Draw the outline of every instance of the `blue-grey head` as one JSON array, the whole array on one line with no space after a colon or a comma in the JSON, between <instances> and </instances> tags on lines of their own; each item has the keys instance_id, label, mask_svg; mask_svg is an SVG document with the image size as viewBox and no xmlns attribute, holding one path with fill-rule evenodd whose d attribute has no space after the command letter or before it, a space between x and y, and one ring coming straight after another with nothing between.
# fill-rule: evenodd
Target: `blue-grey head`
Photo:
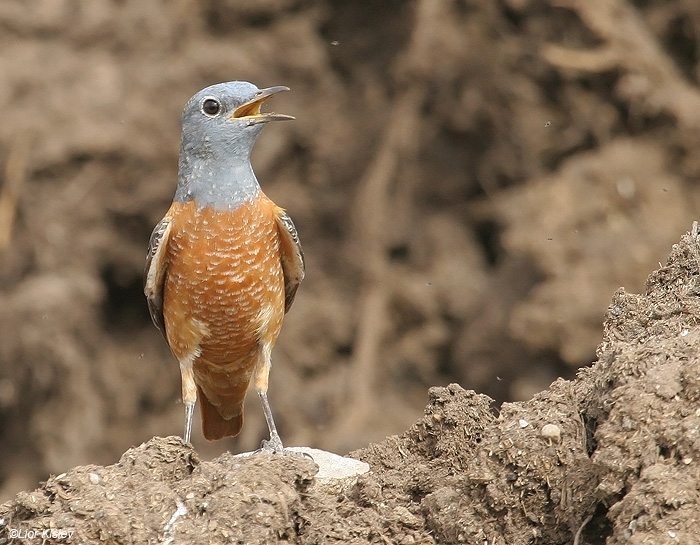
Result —
<instances>
[{"instance_id":1,"label":"blue-grey head","mask_svg":"<svg viewBox=\"0 0 700 545\"><path fill-rule=\"evenodd\" d=\"M185 106L182 118L182 134L179 165L178 185L174 201L182 203L194 200L200 208L208 206L231 209L255 197L260 189L250 163L250 156L253 146L265 124L271 121L295 119L289 115L260 112L262 104L276 93L288 90L284 85L261 89L248 82L235 81L212 85L195 94Z\"/></svg>"}]
</instances>

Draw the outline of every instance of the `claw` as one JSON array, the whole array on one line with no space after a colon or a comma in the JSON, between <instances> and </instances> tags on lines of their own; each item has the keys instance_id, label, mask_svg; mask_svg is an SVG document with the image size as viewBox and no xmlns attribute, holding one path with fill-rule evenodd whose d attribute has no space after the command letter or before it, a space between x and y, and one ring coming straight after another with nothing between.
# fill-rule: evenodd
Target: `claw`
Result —
<instances>
[{"instance_id":1,"label":"claw","mask_svg":"<svg viewBox=\"0 0 700 545\"><path fill-rule=\"evenodd\" d=\"M270 440L263 440L261 443L261 448L256 452L262 452L270 454L284 455L286 450L283 445L279 436L270 438Z\"/></svg>"},{"instance_id":2,"label":"claw","mask_svg":"<svg viewBox=\"0 0 700 545\"><path fill-rule=\"evenodd\" d=\"M313 457L308 453L299 451L292 448L284 448L281 442L276 443L271 440L263 440L261 444L261 448L253 452L253 454L258 454L262 453L274 455L287 456L294 458L305 459L312 461L314 461Z\"/></svg>"}]
</instances>

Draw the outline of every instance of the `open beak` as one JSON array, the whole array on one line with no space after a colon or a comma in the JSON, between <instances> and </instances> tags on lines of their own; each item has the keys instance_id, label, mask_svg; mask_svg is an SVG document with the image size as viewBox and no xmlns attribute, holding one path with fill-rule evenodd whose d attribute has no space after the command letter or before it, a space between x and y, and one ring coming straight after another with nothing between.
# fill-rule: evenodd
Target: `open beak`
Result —
<instances>
[{"instance_id":1,"label":"open beak","mask_svg":"<svg viewBox=\"0 0 700 545\"><path fill-rule=\"evenodd\" d=\"M296 119L292 116L283 114L272 113L260 113L261 105L274 95L280 92L290 90L285 86L275 86L259 90L253 99L243 104L236 109L229 119L248 119L251 124L265 123L270 121L285 120L291 120Z\"/></svg>"}]
</instances>

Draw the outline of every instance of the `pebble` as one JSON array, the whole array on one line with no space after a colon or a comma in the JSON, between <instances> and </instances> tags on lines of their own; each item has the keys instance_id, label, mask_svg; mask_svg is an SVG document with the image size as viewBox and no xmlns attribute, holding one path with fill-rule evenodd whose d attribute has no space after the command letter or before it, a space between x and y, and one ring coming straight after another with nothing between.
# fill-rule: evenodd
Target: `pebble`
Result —
<instances>
[{"instance_id":1,"label":"pebble","mask_svg":"<svg viewBox=\"0 0 700 545\"><path fill-rule=\"evenodd\" d=\"M542 437L553 441L557 443L561 442L561 430L558 425L552 424L547 424L542 427L541 432Z\"/></svg>"}]
</instances>

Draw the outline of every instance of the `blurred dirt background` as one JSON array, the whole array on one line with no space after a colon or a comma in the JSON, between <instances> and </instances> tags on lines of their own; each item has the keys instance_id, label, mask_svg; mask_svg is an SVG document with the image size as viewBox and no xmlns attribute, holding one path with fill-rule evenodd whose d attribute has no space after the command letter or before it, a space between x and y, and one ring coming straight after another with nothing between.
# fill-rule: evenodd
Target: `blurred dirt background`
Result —
<instances>
[{"instance_id":1,"label":"blurred dirt background","mask_svg":"<svg viewBox=\"0 0 700 545\"><path fill-rule=\"evenodd\" d=\"M0 11L0 500L75 465L114 463L126 449L154 437L181 433L183 414L177 365L149 318L141 286L145 251L150 231L168 208L175 186L181 109L192 93L214 82L243 78L260 86L286 84L293 90L275 98L269 108L296 116L298 121L267 127L255 149L253 164L267 194L291 213L305 248L308 272L274 353L270 395L283 440L344 453L406 429L421 416L430 386L455 382L501 401L525 399L595 360L605 309L618 286L642 293L644 280L698 215L700 163L700 5L694 0L432 0L369 2L254 0L90 0L3 0ZM255 397L250 398L245 429L237 439L208 445L197 429L192 440L201 458L257 448L266 428Z\"/></svg>"}]
</instances>

